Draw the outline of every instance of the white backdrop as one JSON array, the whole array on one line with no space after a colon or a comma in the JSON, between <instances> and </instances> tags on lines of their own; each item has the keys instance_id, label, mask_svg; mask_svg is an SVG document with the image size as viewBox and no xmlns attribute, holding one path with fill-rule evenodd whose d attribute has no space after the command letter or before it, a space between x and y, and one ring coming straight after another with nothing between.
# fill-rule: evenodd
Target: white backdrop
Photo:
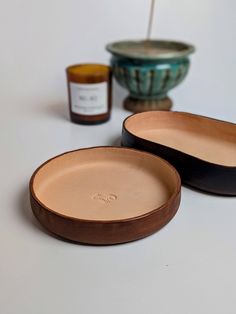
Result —
<instances>
[{"instance_id":1,"label":"white backdrop","mask_svg":"<svg viewBox=\"0 0 236 314\"><path fill-rule=\"evenodd\" d=\"M111 41L129 38L143 38L146 34L150 0L62 0L58 1L52 0L31 1L27 0L2 1L0 14L1 66L0 78L2 106L12 105L15 99L31 99L42 104L49 101L65 101L66 94L64 68L68 65L79 62L108 62L110 56L104 49L105 44ZM171 93L178 105L176 109L192 111L210 115L228 116L226 111L235 106L236 96L231 92L235 89L234 76L236 72L235 51L235 35L236 21L234 12L236 8L235 1L231 0L201 0L197 1L179 0L157 0L153 33L154 38L176 39L193 43L197 49L196 54L192 56L192 65L189 75L184 84ZM22 105L19 100L18 105Z\"/></svg>"},{"instance_id":2,"label":"white backdrop","mask_svg":"<svg viewBox=\"0 0 236 314\"><path fill-rule=\"evenodd\" d=\"M108 247L97 247L76 245L58 240L43 230L31 214L28 193L28 181L35 168L45 160L64 151L86 146L109 145L116 143L121 133L121 123L129 113L122 109L122 100L127 92L114 85L114 107L111 121L100 126L82 126L70 123L68 119L65 66L79 62L109 62L110 55L103 49L106 43L120 39L145 37L150 3L146 0L0 0L0 123L1 127L0 138L1 151L0 158L1 171L0 190L0 314L7 314L119 314L157 314L235 314L236 256L236 198L212 196L183 187L181 206L175 218L164 228L154 235L142 240L128 244ZM184 82L169 94L174 100L176 110L189 111L236 122L236 95L235 90L236 52L236 4L235 0L157 0L153 37L180 40L194 44L198 50L191 56L192 64L189 74Z\"/></svg>"}]
</instances>

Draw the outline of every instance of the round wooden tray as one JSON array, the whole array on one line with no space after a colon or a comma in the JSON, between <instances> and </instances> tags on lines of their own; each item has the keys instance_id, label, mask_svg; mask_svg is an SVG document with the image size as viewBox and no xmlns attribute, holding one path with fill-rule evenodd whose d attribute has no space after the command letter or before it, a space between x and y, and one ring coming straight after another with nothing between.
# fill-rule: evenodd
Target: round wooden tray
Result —
<instances>
[{"instance_id":1,"label":"round wooden tray","mask_svg":"<svg viewBox=\"0 0 236 314\"><path fill-rule=\"evenodd\" d=\"M176 170L166 161L152 154L128 148L114 147L95 147L68 152L53 158L46 162L35 171L31 178L30 184L31 206L36 217L45 228L55 234L72 241L91 244L112 244L132 241L149 235L160 229L172 219L179 206L181 185L180 178Z\"/></svg>"}]
</instances>

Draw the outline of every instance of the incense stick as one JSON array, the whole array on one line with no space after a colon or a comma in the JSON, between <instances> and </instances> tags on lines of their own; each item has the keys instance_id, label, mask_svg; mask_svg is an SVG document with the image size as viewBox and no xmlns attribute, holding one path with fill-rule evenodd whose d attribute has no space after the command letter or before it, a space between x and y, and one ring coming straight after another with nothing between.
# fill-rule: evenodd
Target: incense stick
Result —
<instances>
[{"instance_id":1,"label":"incense stick","mask_svg":"<svg viewBox=\"0 0 236 314\"><path fill-rule=\"evenodd\" d=\"M155 0L151 0L151 5L149 19L147 34L147 40L150 40L152 29L153 22L154 12L155 4Z\"/></svg>"}]
</instances>

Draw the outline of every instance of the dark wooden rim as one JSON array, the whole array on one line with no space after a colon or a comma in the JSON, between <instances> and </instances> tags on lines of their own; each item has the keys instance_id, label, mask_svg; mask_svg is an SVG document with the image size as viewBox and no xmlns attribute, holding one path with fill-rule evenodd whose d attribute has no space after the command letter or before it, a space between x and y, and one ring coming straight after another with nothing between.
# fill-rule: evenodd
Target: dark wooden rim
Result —
<instances>
[{"instance_id":1,"label":"dark wooden rim","mask_svg":"<svg viewBox=\"0 0 236 314\"><path fill-rule=\"evenodd\" d=\"M183 154L184 155L187 157L191 158L195 158L197 160L201 162L203 162L209 165L214 165L214 166L222 169L225 168L232 169L236 169L236 166L231 166L218 164L211 162L205 160L200 158L181 151L176 149L169 146L167 146L158 143L162 148L167 147L174 151L174 152ZM123 129L130 135L139 140L141 140L147 142L153 142L140 137L128 130L128 129L125 124L130 118L131 120L133 116L142 115L144 112L139 112L141 113L135 113L127 117L123 122ZM211 120L225 123L230 124L236 126L234 123L209 117L207 116L190 113L186 112L176 111L172 111L167 114L178 113L182 115L187 115L196 116ZM148 112L152 112L154 111L150 111ZM146 114L148 111L145 112Z\"/></svg>"},{"instance_id":2,"label":"dark wooden rim","mask_svg":"<svg viewBox=\"0 0 236 314\"><path fill-rule=\"evenodd\" d=\"M84 223L93 223L95 224L100 223L105 224L124 223L141 219L151 215L158 211L166 208L177 198L180 193L181 189L181 179L176 169L168 162L160 157L148 152L146 152L131 148L115 146L93 146L95 147L82 148L65 152L51 158L46 161L35 170L30 179L29 184L29 188L31 196L35 201L40 206L45 210L50 212L60 217L67 219ZM161 206L141 215L123 219L109 220L95 220L83 219L69 216L59 213L48 207L39 200L34 191L33 185L35 176L36 176L40 169L53 160L64 155L79 151L85 150L100 149L104 149L104 148L108 149L112 149L125 150L134 151L142 154L149 155L158 159L169 166L172 170L175 175L176 179L176 185L174 193L171 196L166 203Z\"/></svg>"}]
</instances>

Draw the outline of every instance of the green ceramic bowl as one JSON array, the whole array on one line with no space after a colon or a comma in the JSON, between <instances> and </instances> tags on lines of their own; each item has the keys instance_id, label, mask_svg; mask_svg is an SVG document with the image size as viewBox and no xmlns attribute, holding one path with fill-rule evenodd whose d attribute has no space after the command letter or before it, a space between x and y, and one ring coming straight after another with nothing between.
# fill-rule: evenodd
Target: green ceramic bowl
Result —
<instances>
[{"instance_id":1,"label":"green ceramic bowl","mask_svg":"<svg viewBox=\"0 0 236 314\"><path fill-rule=\"evenodd\" d=\"M186 76L188 72L190 63L188 56L196 49L191 45L185 43L161 40L151 40L149 41L141 40L139 41L121 41L112 43L107 45L106 49L112 54L111 63L114 75L119 84L129 90L129 97L123 102L126 109L136 112L151 110L170 110L172 102L167 95L168 91L178 85Z\"/></svg>"}]
</instances>

